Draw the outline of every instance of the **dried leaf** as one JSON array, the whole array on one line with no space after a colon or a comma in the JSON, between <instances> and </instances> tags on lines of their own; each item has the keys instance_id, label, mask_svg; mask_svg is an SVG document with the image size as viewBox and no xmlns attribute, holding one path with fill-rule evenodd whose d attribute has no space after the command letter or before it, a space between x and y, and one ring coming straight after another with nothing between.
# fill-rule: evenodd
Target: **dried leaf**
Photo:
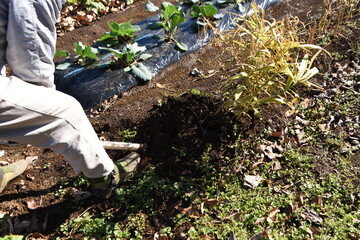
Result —
<instances>
[{"instance_id":1,"label":"dried leaf","mask_svg":"<svg viewBox=\"0 0 360 240\"><path fill-rule=\"evenodd\" d=\"M262 177L255 175L257 176L251 175L245 175L244 180L244 185L254 189L254 188L258 186L263 179Z\"/></svg>"},{"instance_id":2,"label":"dried leaf","mask_svg":"<svg viewBox=\"0 0 360 240\"><path fill-rule=\"evenodd\" d=\"M279 208L273 208L275 209L271 210L267 218L267 221L271 223L272 223L276 221L276 214L280 212Z\"/></svg>"},{"instance_id":3,"label":"dried leaf","mask_svg":"<svg viewBox=\"0 0 360 240\"><path fill-rule=\"evenodd\" d=\"M264 217L260 217L262 218L258 218L255 222L254 225L257 225L265 221L267 219Z\"/></svg>"},{"instance_id":4,"label":"dried leaf","mask_svg":"<svg viewBox=\"0 0 360 240\"><path fill-rule=\"evenodd\" d=\"M327 130L327 124L318 124L319 129L323 132L326 132Z\"/></svg>"},{"instance_id":5,"label":"dried leaf","mask_svg":"<svg viewBox=\"0 0 360 240\"><path fill-rule=\"evenodd\" d=\"M42 198L40 198L40 200L38 202L33 199L32 199L28 201L27 202L27 206L30 210L34 210L40 207L42 207Z\"/></svg>"},{"instance_id":6,"label":"dried leaf","mask_svg":"<svg viewBox=\"0 0 360 240\"><path fill-rule=\"evenodd\" d=\"M266 157L268 157L270 159L278 158L283 156L282 154L274 153L274 151L275 143L274 146L260 145L260 149L262 150Z\"/></svg>"},{"instance_id":7,"label":"dried leaf","mask_svg":"<svg viewBox=\"0 0 360 240\"><path fill-rule=\"evenodd\" d=\"M281 138L283 136L283 132L281 131L275 131L277 132L272 132L271 135L273 137Z\"/></svg>"},{"instance_id":8,"label":"dried leaf","mask_svg":"<svg viewBox=\"0 0 360 240\"><path fill-rule=\"evenodd\" d=\"M156 83L156 87L160 88L161 89L165 88L163 87L165 86L159 83Z\"/></svg>"},{"instance_id":9,"label":"dried leaf","mask_svg":"<svg viewBox=\"0 0 360 240\"><path fill-rule=\"evenodd\" d=\"M205 201L204 204L209 207L211 207L216 206L219 202L219 200L215 199L209 199Z\"/></svg>"},{"instance_id":10,"label":"dried leaf","mask_svg":"<svg viewBox=\"0 0 360 240\"><path fill-rule=\"evenodd\" d=\"M200 213L195 209L194 210L192 206L190 206L186 208L181 207L177 206L174 208L179 211L181 213L190 217L191 218L198 218L200 217Z\"/></svg>"},{"instance_id":11,"label":"dried leaf","mask_svg":"<svg viewBox=\"0 0 360 240\"><path fill-rule=\"evenodd\" d=\"M282 169L282 167L280 161L277 160L273 161L272 171L273 169L274 171Z\"/></svg>"},{"instance_id":12,"label":"dried leaf","mask_svg":"<svg viewBox=\"0 0 360 240\"><path fill-rule=\"evenodd\" d=\"M312 202L315 202L323 212L324 210L323 205L323 201L321 196L314 196L312 200L314 201Z\"/></svg>"},{"instance_id":13,"label":"dried leaf","mask_svg":"<svg viewBox=\"0 0 360 240\"><path fill-rule=\"evenodd\" d=\"M310 228L306 228L305 231L310 235L310 239L313 239L313 233Z\"/></svg>"},{"instance_id":14,"label":"dried leaf","mask_svg":"<svg viewBox=\"0 0 360 240\"><path fill-rule=\"evenodd\" d=\"M29 174L27 174L26 177L27 179L33 181L35 178L33 175Z\"/></svg>"},{"instance_id":15,"label":"dried leaf","mask_svg":"<svg viewBox=\"0 0 360 240\"><path fill-rule=\"evenodd\" d=\"M230 215L225 217L224 219L227 220L225 219L230 219L232 218L237 221L240 222L241 220L241 214L240 212L236 212L231 214Z\"/></svg>"},{"instance_id":16,"label":"dried leaf","mask_svg":"<svg viewBox=\"0 0 360 240\"><path fill-rule=\"evenodd\" d=\"M290 218L293 213L295 212L298 207L298 203L297 202L293 202L291 203L285 207L283 211L286 215L287 218Z\"/></svg>"},{"instance_id":17,"label":"dried leaf","mask_svg":"<svg viewBox=\"0 0 360 240\"><path fill-rule=\"evenodd\" d=\"M311 100L307 98L305 98L301 103L302 108L307 109L309 106L309 104Z\"/></svg>"}]
</instances>

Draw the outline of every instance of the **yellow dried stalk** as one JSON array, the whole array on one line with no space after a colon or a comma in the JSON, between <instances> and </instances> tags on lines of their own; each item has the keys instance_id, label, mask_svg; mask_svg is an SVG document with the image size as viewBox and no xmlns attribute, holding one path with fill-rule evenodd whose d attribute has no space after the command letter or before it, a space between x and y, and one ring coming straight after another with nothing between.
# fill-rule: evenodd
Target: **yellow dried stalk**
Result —
<instances>
[{"instance_id":1,"label":"yellow dried stalk","mask_svg":"<svg viewBox=\"0 0 360 240\"><path fill-rule=\"evenodd\" d=\"M234 58L236 63L234 67L239 73L231 77L225 89L226 102L223 106L230 110L235 111L241 116L253 109L257 114L259 105L270 103L274 103L289 104L292 98L297 96L293 90L296 85L301 84L311 87L316 86L310 80L318 71L317 67L312 67L313 62L322 49L316 45L308 44L302 44L299 39L299 31L304 29L304 25L297 18L293 18L280 21L270 20L266 20L264 11L259 12L257 5L251 5L254 12L246 17L237 16L235 20L236 27L234 30L221 34L217 41L224 45L231 53Z\"/></svg>"}]
</instances>

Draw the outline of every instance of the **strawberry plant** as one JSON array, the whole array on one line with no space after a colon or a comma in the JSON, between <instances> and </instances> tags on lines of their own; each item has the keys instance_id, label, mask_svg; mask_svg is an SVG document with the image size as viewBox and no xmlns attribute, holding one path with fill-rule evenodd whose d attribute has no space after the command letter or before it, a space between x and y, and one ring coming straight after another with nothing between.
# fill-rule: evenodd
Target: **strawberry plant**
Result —
<instances>
[{"instance_id":1,"label":"strawberry plant","mask_svg":"<svg viewBox=\"0 0 360 240\"><path fill-rule=\"evenodd\" d=\"M144 81L148 81L152 78L152 74L150 70L143 64L141 62L151 57L151 54L143 53L147 50L145 46L138 46L138 42L131 44L126 44L121 51L112 48L108 48L100 47L100 48L111 52L114 54L113 58L113 64L120 65L120 67L124 67L124 71L129 71L136 77Z\"/></svg>"},{"instance_id":2,"label":"strawberry plant","mask_svg":"<svg viewBox=\"0 0 360 240\"><path fill-rule=\"evenodd\" d=\"M105 43L109 46L112 46L120 42L123 42L134 37L136 32L140 31L141 29L138 25L133 25L129 22L121 23L121 24L113 22L112 23L108 23L109 29L110 27L110 32L106 32L99 40Z\"/></svg>"},{"instance_id":3,"label":"strawberry plant","mask_svg":"<svg viewBox=\"0 0 360 240\"><path fill-rule=\"evenodd\" d=\"M181 51L187 51L188 49L187 45L186 44L175 39L174 36L180 24L186 21L185 14L183 10L178 6L172 5L173 4L167 2L163 2L160 8L162 12L160 16L160 21L155 23L156 27L158 27L163 28L165 32L165 37L163 37L159 35L154 35L154 37L159 38L164 38L164 40L170 42L174 42L176 43L176 47ZM150 2L148 1L146 5L147 10L150 11L157 11L158 8Z\"/></svg>"},{"instance_id":4,"label":"strawberry plant","mask_svg":"<svg viewBox=\"0 0 360 240\"><path fill-rule=\"evenodd\" d=\"M197 22L196 23L201 26L205 26L208 22L212 22L212 21L220 19L223 16L220 14L218 14L218 9L211 4L207 4L205 5L195 5L193 6L191 11L190 11L189 15L194 18L197 18Z\"/></svg>"},{"instance_id":5,"label":"strawberry plant","mask_svg":"<svg viewBox=\"0 0 360 240\"><path fill-rule=\"evenodd\" d=\"M93 61L98 59L97 54L98 54L98 50L97 49L90 46L85 46L82 42L78 42L74 44L74 49L76 54L79 56L77 62L80 64L84 64L89 61Z\"/></svg>"}]
</instances>

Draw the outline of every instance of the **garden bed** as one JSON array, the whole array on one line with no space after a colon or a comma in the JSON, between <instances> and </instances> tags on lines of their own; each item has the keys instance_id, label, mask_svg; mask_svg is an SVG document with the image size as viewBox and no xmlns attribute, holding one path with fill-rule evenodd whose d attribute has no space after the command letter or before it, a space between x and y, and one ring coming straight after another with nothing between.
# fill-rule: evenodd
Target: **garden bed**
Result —
<instances>
[{"instance_id":1,"label":"garden bed","mask_svg":"<svg viewBox=\"0 0 360 240\"><path fill-rule=\"evenodd\" d=\"M139 232L143 239L188 239L193 229L200 231L194 223L202 214L206 216L207 210L196 208L192 194L199 191L202 198L209 200L201 206L227 204L225 200L220 204L221 198L215 199L201 195L206 191L201 188L202 178L211 171L223 173L223 179L214 179L213 193L221 190L227 180L226 176L233 173L242 184L245 175L256 175L260 172L267 177L260 189L254 187L252 199L242 201L244 206L262 194L263 189L272 188L272 194L289 191L296 198L302 195L303 185L288 182L290 176L280 174L279 165L286 170L306 168L300 161L296 167L279 156L277 161L266 151L259 150L258 141L266 142L276 154L282 154L273 145L281 142L287 137L305 154L310 154L315 160L306 177L322 177L337 173L343 178L353 178L354 187L348 189L348 197L339 200L347 207L349 216L359 207L359 182L355 179L359 174L359 151L356 137L360 133L345 123L346 119L355 124L359 124L356 107L360 102L346 91L359 93L359 75L349 83L349 74L354 71L359 74L359 54L355 51L347 51L356 45L356 38L359 34L359 20L354 20L353 32L328 46L329 51L341 53L341 57L331 59L324 56L315 63L324 74L317 76L317 82L325 84L324 90L309 91L304 88L299 89L301 96L309 102L302 105L305 110L313 107L313 115L288 115L288 108L278 105L262 106L262 118L251 117L238 118L220 109L224 81L234 67L231 57L217 45L210 45L184 57L159 73L150 81L108 100L86 112L99 135L103 140L147 143L147 149L139 152L143 160L141 171L132 179L121 186L124 191L133 190L134 199L123 199L121 193L102 200L91 197L84 200L76 200L76 192L89 190L62 157L46 149L31 148L7 151L1 160L14 161L30 156L38 157L27 172L12 182L0 196L1 205L0 211L11 215L15 234L30 234L29 239L66 239L83 239L84 232L73 230L69 220L89 214L109 213L113 217L111 221L132 230L132 238ZM247 234L271 237L271 227L276 224L275 216L278 212L284 215L284 228L301 225L306 222L307 229L303 230L309 239L321 233L322 229L331 225L319 225L319 221L333 217L302 212L305 217L290 215L288 205L279 206L277 210L269 205L261 221L255 202L245 215L237 216L249 222L248 214L255 218ZM66 33L58 39L57 49L72 51L74 42L81 41L89 46L108 30L107 23L111 21L122 22L132 19L134 23L152 15L144 9L145 1L137 1L123 11L105 15L98 21ZM279 18L291 13L305 20L321 13L313 6L319 6L312 1L302 1L300 7L298 1L287 0L268 11L268 16ZM316 138L321 137L324 148L314 146L301 135L306 126L317 128L314 124L327 124L328 134L317 133ZM188 178L193 180L182 196L168 197L163 187L170 188L188 185ZM314 202L320 212L325 205L327 194L317 193ZM351 239L358 237L355 223L350 223L348 231L343 234ZM124 151L108 151L111 157L117 160L128 153ZM236 211L244 211L239 205L223 222L237 220ZM180 213L190 217L184 224L173 225ZM199 159L208 159L211 170L198 168ZM349 162L339 171L339 158L345 158ZM215 235L207 236L203 230L201 239L218 239ZM246 163L253 159L258 159L260 153L265 161ZM243 152L232 147L238 143L243 144ZM218 218L212 218L208 224L220 224ZM353 147L345 153L335 151L346 147ZM323 122L315 122L319 113L324 118ZM233 135L235 124L241 137ZM144 222L131 228L136 220ZM233 161L237 155L237 164L235 170ZM192 74L196 68L202 75ZM128 216L134 216L134 222L130 222ZM229 240L232 234L236 230L229 230ZM166 232L167 227L171 229L171 234ZM155 237L162 232L163 238ZM303 196L305 202L312 201ZM154 212L148 212L149 205ZM288 132L278 133L287 128ZM162 1L152 1L158 5ZM324 101L327 105L317 105ZM344 103L338 102L341 96ZM347 106L349 111L342 111ZM348 98L342 97L346 92ZM136 137L131 136L136 131ZM341 175L344 170L347 175Z\"/></svg>"}]
</instances>

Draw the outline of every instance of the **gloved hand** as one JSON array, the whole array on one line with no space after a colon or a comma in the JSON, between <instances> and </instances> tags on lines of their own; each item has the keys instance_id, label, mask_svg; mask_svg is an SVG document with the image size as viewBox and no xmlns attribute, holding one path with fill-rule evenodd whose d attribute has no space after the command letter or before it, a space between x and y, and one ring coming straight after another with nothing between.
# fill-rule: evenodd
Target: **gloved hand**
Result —
<instances>
[{"instance_id":1,"label":"gloved hand","mask_svg":"<svg viewBox=\"0 0 360 240\"><path fill-rule=\"evenodd\" d=\"M31 161L29 160L21 160L6 166L0 167L0 193L1 193L9 182L23 173L27 168L30 165Z\"/></svg>"}]
</instances>

